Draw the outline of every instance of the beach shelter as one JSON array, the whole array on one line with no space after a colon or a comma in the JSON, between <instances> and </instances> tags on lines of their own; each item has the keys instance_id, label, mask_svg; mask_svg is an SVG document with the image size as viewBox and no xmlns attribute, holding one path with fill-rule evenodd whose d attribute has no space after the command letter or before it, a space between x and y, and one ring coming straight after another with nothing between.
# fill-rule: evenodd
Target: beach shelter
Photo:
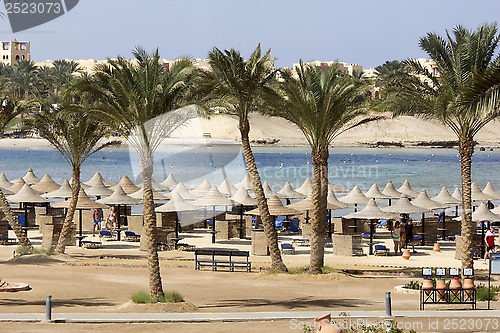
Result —
<instances>
[{"instance_id":1,"label":"beach shelter","mask_svg":"<svg viewBox=\"0 0 500 333\"><path fill-rule=\"evenodd\" d=\"M400 197L402 193L396 190L394 185L392 181L390 180L389 180L384 188L381 192L389 197L389 207L391 204L391 200L400 198Z\"/></svg>"},{"instance_id":2,"label":"beach shelter","mask_svg":"<svg viewBox=\"0 0 500 333\"><path fill-rule=\"evenodd\" d=\"M239 189L235 186L233 184L230 179L227 178L222 181L222 183L218 186L218 190L223 194L229 197L233 196L238 190Z\"/></svg>"},{"instance_id":3,"label":"beach shelter","mask_svg":"<svg viewBox=\"0 0 500 333\"><path fill-rule=\"evenodd\" d=\"M333 188L329 187L327 199L327 203L330 204L334 205L338 207L345 208L350 207L350 204L345 203L338 200L334 192ZM328 227L328 233L330 238L331 238L332 232L331 223L331 219L332 215L331 210L327 209Z\"/></svg>"},{"instance_id":4,"label":"beach shelter","mask_svg":"<svg viewBox=\"0 0 500 333\"><path fill-rule=\"evenodd\" d=\"M103 176L99 173L101 172L96 172L89 181L82 183L84 184L91 187L101 182L107 187L111 187L117 185L113 183L105 180Z\"/></svg>"},{"instance_id":5,"label":"beach shelter","mask_svg":"<svg viewBox=\"0 0 500 333\"><path fill-rule=\"evenodd\" d=\"M473 201L488 201L495 200L495 198L482 192L481 190L477 184L473 182L471 185L471 196Z\"/></svg>"},{"instance_id":6,"label":"beach shelter","mask_svg":"<svg viewBox=\"0 0 500 333\"><path fill-rule=\"evenodd\" d=\"M26 183L23 178L19 178L15 180L14 179L12 187L7 188L7 189L14 193L17 193Z\"/></svg>"},{"instance_id":7,"label":"beach shelter","mask_svg":"<svg viewBox=\"0 0 500 333\"><path fill-rule=\"evenodd\" d=\"M287 181L281 190L276 193L282 197L282 198L286 199L287 204L290 204L290 200L293 199L302 199L306 198L306 194L305 196L304 194L294 190L291 184Z\"/></svg>"},{"instance_id":8,"label":"beach shelter","mask_svg":"<svg viewBox=\"0 0 500 333\"><path fill-rule=\"evenodd\" d=\"M14 184L13 183L9 181L4 173L0 173L0 188L5 189L10 187Z\"/></svg>"},{"instance_id":9,"label":"beach shelter","mask_svg":"<svg viewBox=\"0 0 500 333\"><path fill-rule=\"evenodd\" d=\"M396 218L396 216L390 213L384 211L379 208L374 199L369 199L368 203L363 209L358 212L355 212L344 216L344 218L353 219L368 219L370 222L370 231L369 250L369 254L373 256L373 243L374 225L374 221L381 219L387 219L387 220Z\"/></svg>"},{"instance_id":10,"label":"beach shelter","mask_svg":"<svg viewBox=\"0 0 500 333\"><path fill-rule=\"evenodd\" d=\"M201 197L207 193L212 187L212 184L206 179L204 179L200 185L191 191L192 195L193 194L197 197Z\"/></svg>"},{"instance_id":11,"label":"beach shelter","mask_svg":"<svg viewBox=\"0 0 500 333\"><path fill-rule=\"evenodd\" d=\"M346 190L342 187L336 184L329 183L329 191L330 189L334 192L339 193L347 193L350 192Z\"/></svg>"},{"instance_id":12,"label":"beach shelter","mask_svg":"<svg viewBox=\"0 0 500 333\"><path fill-rule=\"evenodd\" d=\"M461 203L461 199L457 199L452 196L449 192L446 187L442 187L442 188L438 195L432 198L435 201L440 202L445 204L454 205L456 206L455 212L455 216L458 216L458 207Z\"/></svg>"},{"instance_id":13,"label":"beach shelter","mask_svg":"<svg viewBox=\"0 0 500 333\"><path fill-rule=\"evenodd\" d=\"M481 222L481 244L483 244L485 236L485 226L484 221L493 222L500 221L500 215L498 215L492 211L489 210L483 201L479 206L472 214L472 221ZM481 246L481 257L484 257L484 250L485 252L484 246ZM459 216L454 218L454 220L461 221L463 217Z\"/></svg>"},{"instance_id":14,"label":"beach shelter","mask_svg":"<svg viewBox=\"0 0 500 333\"><path fill-rule=\"evenodd\" d=\"M44 197L49 198L62 198L66 199L71 197L72 195L72 188L67 179L65 179L62 184L59 188L50 192L43 194Z\"/></svg>"},{"instance_id":15,"label":"beach shelter","mask_svg":"<svg viewBox=\"0 0 500 333\"><path fill-rule=\"evenodd\" d=\"M153 195L153 200L156 201L168 200L170 198L160 193L156 190L152 189ZM142 186L139 190L133 193L129 194L129 196L133 198L142 200L143 198L144 193L144 189Z\"/></svg>"},{"instance_id":16,"label":"beach shelter","mask_svg":"<svg viewBox=\"0 0 500 333\"><path fill-rule=\"evenodd\" d=\"M366 197L362 192L358 186L356 186L345 196L337 199L339 200L339 201L350 204L354 204L355 209L354 210L356 213L357 211L358 204L367 204L370 200L370 198Z\"/></svg>"},{"instance_id":17,"label":"beach shelter","mask_svg":"<svg viewBox=\"0 0 500 333\"><path fill-rule=\"evenodd\" d=\"M488 182L482 192L496 199L500 199L500 193L497 192L490 182Z\"/></svg>"},{"instance_id":18,"label":"beach shelter","mask_svg":"<svg viewBox=\"0 0 500 333\"><path fill-rule=\"evenodd\" d=\"M415 198L417 197L419 193L411 188L410 184L409 184L408 180L405 180L403 184L398 190L400 192L407 195L410 198Z\"/></svg>"},{"instance_id":19,"label":"beach shelter","mask_svg":"<svg viewBox=\"0 0 500 333\"><path fill-rule=\"evenodd\" d=\"M460 204L462 201L462 196L461 192L459 188L455 188L454 192L450 195L453 197L458 200L460 200Z\"/></svg>"},{"instance_id":20,"label":"beach shelter","mask_svg":"<svg viewBox=\"0 0 500 333\"><path fill-rule=\"evenodd\" d=\"M60 184L56 183L51 177L49 174L45 174L40 180L40 181L33 185L31 187L40 193L47 193L55 190L59 188Z\"/></svg>"},{"instance_id":21,"label":"beach shelter","mask_svg":"<svg viewBox=\"0 0 500 333\"><path fill-rule=\"evenodd\" d=\"M49 200L39 195L39 193L33 189L28 184L24 184L23 186L16 194L5 197L9 202L19 203L19 208L24 210L25 226L28 226L28 207L30 204L33 205L36 203L48 203Z\"/></svg>"},{"instance_id":22,"label":"beach shelter","mask_svg":"<svg viewBox=\"0 0 500 333\"><path fill-rule=\"evenodd\" d=\"M442 223L442 227L436 230L441 231L443 240L445 239L446 233L446 222L445 209L451 205L439 202L431 199L424 188L419 194L412 202L415 205L432 210L443 209L443 218L441 222Z\"/></svg>"},{"instance_id":23,"label":"beach shelter","mask_svg":"<svg viewBox=\"0 0 500 333\"><path fill-rule=\"evenodd\" d=\"M90 196L94 196L98 199L99 199L103 196L108 196L112 194L114 190L112 190L106 186L102 179L98 179L94 181L93 181L89 188L85 190L86 194Z\"/></svg>"},{"instance_id":24,"label":"beach shelter","mask_svg":"<svg viewBox=\"0 0 500 333\"><path fill-rule=\"evenodd\" d=\"M276 195L272 195L267 201L270 215L275 217L284 215L282 216L298 215L301 213L300 212L294 209L289 206L284 206L281 201L279 197ZM250 215L255 215L260 216L260 212L259 208L258 208L245 212L245 214Z\"/></svg>"},{"instance_id":25,"label":"beach shelter","mask_svg":"<svg viewBox=\"0 0 500 333\"><path fill-rule=\"evenodd\" d=\"M258 201L254 198L250 197L247 190L242 187L240 187L237 191L231 198L234 202L239 204L240 206L240 231L239 229L240 239L245 237L243 237L243 211L245 206L256 206Z\"/></svg>"},{"instance_id":26,"label":"beach shelter","mask_svg":"<svg viewBox=\"0 0 500 333\"><path fill-rule=\"evenodd\" d=\"M166 179L162 182L159 184L161 185L165 188L171 191L172 190L173 190L178 183L173 174L169 174Z\"/></svg>"},{"instance_id":27,"label":"beach shelter","mask_svg":"<svg viewBox=\"0 0 500 333\"><path fill-rule=\"evenodd\" d=\"M168 198L170 198L172 193L174 193L174 192L179 194L186 200L192 200L196 199L196 196L190 192L182 182L179 182L170 193L165 195Z\"/></svg>"},{"instance_id":28,"label":"beach shelter","mask_svg":"<svg viewBox=\"0 0 500 333\"><path fill-rule=\"evenodd\" d=\"M96 202L112 206L115 208L117 223L117 228L120 229L121 225L121 208L123 205L124 212L127 212L127 206L132 205L138 205L143 201L140 199L134 198L129 195L127 195L120 185L116 187L116 188L110 196L102 198L96 201ZM120 233L118 232L117 238L120 239ZM126 213L125 214L125 221L126 219Z\"/></svg>"},{"instance_id":29,"label":"beach shelter","mask_svg":"<svg viewBox=\"0 0 500 333\"><path fill-rule=\"evenodd\" d=\"M165 191L167 190L164 186L160 184L153 181L152 180L151 185L153 190L156 191L160 192ZM140 188L144 188L143 183L141 183L136 186L139 186Z\"/></svg>"},{"instance_id":30,"label":"beach shelter","mask_svg":"<svg viewBox=\"0 0 500 333\"><path fill-rule=\"evenodd\" d=\"M282 198L283 197L279 194L273 191L267 181L265 181L262 185L265 197L267 199L275 195L279 197L280 198Z\"/></svg>"},{"instance_id":31,"label":"beach shelter","mask_svg":"<svg viewBox=\"0 0 500 333\"><path fill-rule=\"evenodd\" d=\"M96 208L106 209L108 206L104 204L90 200L83 188L81 188L78 197L76 208L79 212L79 246L81 246L81 242L83 238L82 231L82 210L88 210ZM69 208L71 200L66 200L57 203L52 206L55 208Z\"/></svg>"},{"instance_id":32,"label":"beach shelter","mask_svg":"<svg viewBox=\"0 0 500 333\"><path fill-rule=\"evenodd\" d=\"M297 189L295 190L307 196L308 194L309 196L312 192L312 182L310 178L306 178L302 185Z\"/></svg>"},{"instance_id":33,"label":"beach shelter","mask_svg":"<svg viewBox=\"0 0 500 333\"><path fill-rule=\"evenodd\" d=\"M120 180L118 184L110 188L115 191L119 184L125 192L125 193L130 194L136 192L140 189L140 187L136 185L130 180L128 176L124 175Z\"/></svg>"},{"instance_id":34,"label":"beach shelter","mask_svg":"<svg viewBox=\"0 0 500 333\"><path fill-rule=\"evenodd\" d=\"M175 231L175 239L179 241L179 213L183 212L200 210L200 207L190 203L186 201L177 193L172 193L172 198L166 203L160 206L155 209L156 212L176 212Z\"/></svg>"},{"instance_id":35,"label":"beach shelter","mask_svg":"<svg viewBox=\"0 0 500 333\"><path fill-rule=\"evenodd\" d=\"M246 190L253 190L253 185L250 177L248 173L246 173L242 181L234 185L238 188L242 187Z\"/></svg>"},{"instance_id":36,"label":"beach shelter","mask_svg":"<svg viewBox=\"0 0 500 333\"><path fill-rule=\"evenodd\" d=\"M204 197L199 198L192 203L196 205L201 206L206 208L212 206L213 208L212 239L212 243L215 243L215 235L216 231L215 227L216 221L216 206L231 206L235 203L231 199L227 198L214 186L203 196Z\"/></svg>"},{"instance_id":37,"label":"beach shelter","mask_svg":"<svg viewBox=\"0 0 500 333\"><path fill-rule=\"evenodd\" d=\"M26 174L22 177L25 182L30 185L36 184L40 179L35 175L32 168L29 168Z\"/></svg>"},{"instance_id":38,"label":"beach shelter","mask_svg":"<svg viewBox=\"0 0 500 333\"><path fill-rule=\"evenodd\" d=\"M393 197L386 194L382 193L379 189L378 185L374 183L366 193L364 193L366 197L376 199L390 199Z\"/></svg>"}]
</instances>

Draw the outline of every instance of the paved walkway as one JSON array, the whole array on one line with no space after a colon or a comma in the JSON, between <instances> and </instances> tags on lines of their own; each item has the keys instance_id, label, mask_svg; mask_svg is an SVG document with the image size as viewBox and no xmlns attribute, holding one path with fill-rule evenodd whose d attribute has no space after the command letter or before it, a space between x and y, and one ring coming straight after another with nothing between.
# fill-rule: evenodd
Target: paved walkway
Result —
<instances>
[{"instance_id":1,"label":"paved walkway","mask_svg":"<svg viewBox=\"0 0 500 333\"><path fill-rule=\"evenodd\" d=\"M52 313L52 321L59 322L84 323L96 323L153 322L201 322L224 321L255 321L278 320L311 320L314 318L329 313L326 311L288 311L284 312L237 312L215 313L99 313ZM393 311L391 318L397 320L403 318L409 319L414 318L463 318L472 319L479 318L483 319L488 318L500 320L500 310L458 310L454 311ZM45 313L0 313L0 322L40 322L46 319ZM333 319L348 319L371 318L388 319L384 311L351 311L342 313L334 312L331 313Z\"/></svg>"}]
</instances>

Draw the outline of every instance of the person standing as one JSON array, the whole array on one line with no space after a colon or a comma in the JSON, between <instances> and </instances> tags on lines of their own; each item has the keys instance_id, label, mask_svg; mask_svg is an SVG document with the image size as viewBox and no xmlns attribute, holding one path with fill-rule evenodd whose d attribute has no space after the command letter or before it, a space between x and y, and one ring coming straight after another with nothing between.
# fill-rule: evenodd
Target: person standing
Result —
<instances>
[{"instance_id":1,"label":"person standing","mask_svg":"<svg viewBox=\"0 0 500 333\"><path fill-rule=\"evenodd\" d=\"M487 231L484 239L485 243L486 249L484 257L484 261L486 262L486 260L490 255L490 253L494 251L495 245L495 236L494 229L493 227L489 227L491 228Z\"/></svg>"},{"instance_id":2,"label":"person standing","mask_svg":"<svg viewBox=\"0 0 500 333\"><path fill-rule=\"evenodd\" d=\"M398 254L398 253L401 249L400 250L401 232L401 228L399 220L394 223L393 229L391 230L391 234L394 244L394 251L397 256Z\"/></svg>"},{"instance_id":3,"label":"person standing","mask_svg":"<svg viewBox=\"0 0 500 333\"><path fill-rule=\"evenodd\" d=\"M106 225L107 230L113 233L116 227L116 218L113 205L111 206L107 216Z\"/></svg>"},{"instance_id":4,"label":"person standing","mask_svg":"<svg viewBox=\"0 0 500 333\"><path fill-rule=\"evenodd\" d=\"M98 208L94 208L93 211L92 217L93 219L93 230L92 235L95 236L96 229L98 231L102 230L101 229L101 214Z\"/></svg>"},{"instance_id":5,"label":"person standing","mask_svg":"<svg viewBox=\"0 0 500 333\"><path fill-rule=\"evenodd\" d=\"M413 239L414 241L413 221L410 219L407 224L405 230L405 240L406 242L405 247L406 249L408 245L411 245L412 247L412 252L415 253L416 253L414 246Z\"/></svg>"}]
</instances>

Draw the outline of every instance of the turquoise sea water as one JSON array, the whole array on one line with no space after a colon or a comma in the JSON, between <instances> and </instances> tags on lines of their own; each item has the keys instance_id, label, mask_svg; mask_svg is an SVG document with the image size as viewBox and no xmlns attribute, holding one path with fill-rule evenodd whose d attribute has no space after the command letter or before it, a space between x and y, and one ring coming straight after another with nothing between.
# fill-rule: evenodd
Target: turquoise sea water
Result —
<instances>
[{"instance_id":1,"label":"turquoise sea water","mask_svg":"<svg viewBox=\"0 0 500 333\"><path fill-rule=\"evenodd\" d=\"M390 178L398 188L407 178L415 190L427 189L430 195L436 195L442 186L446 186L451 191L460 185L460 160L455 149L378 148L331 148L329 169L330 181L348 190L357 185L366 190L375 182L382 189ZM183 181L193 188L206 178L218 186L226 176L235 183L241 181L245 172L243 157L238 145L221 145L192 147L180 146L161 148L156 155L155 168L155 181L162 182L170 172L179 181ZM304 180L312 175L312 167L310 161L310 152L308 148L271 147L254 148L255 157L263 180L268 181L274 190L279 190L287 180L295 187L300 186ZM39 178L48 173L58 182L71 177L69 165L58 152L50 148L0 148L0 172L4 172L10 181L22 176L31 167ZM86 181L98 170L106 179L117 182L121 176L127 175L133 180L140 182L138 158L126 148L113 148L96 153L85 162L82 171L82 180ZM473 157L473 180L482 188L489 181L500 191L500 151L476 151Z\"/></svg>"}]
</instances>

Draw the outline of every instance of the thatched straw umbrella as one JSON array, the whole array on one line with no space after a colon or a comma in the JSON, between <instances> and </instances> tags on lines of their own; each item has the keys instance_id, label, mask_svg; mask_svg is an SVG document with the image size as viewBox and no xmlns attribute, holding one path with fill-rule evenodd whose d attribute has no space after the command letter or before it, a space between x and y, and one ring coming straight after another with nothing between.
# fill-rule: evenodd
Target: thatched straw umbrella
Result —
<instances>
[{"instance_id":1,"label":"thatched straw umbrella","mask_svg":"<svg viewBox=\"0 0 500 333\"><path fill-rule=\"evenodd\" d=\"M50 192L44 194L43 196L49 198L62 198L66 199L71 197L72 195L72 190L68 180L66 179L65 179L62 184L59 188Z\"/></svg>"},{"instance_id":2,"label":"thatched straw umbrella","mask_svg":"<svg viewBox=\"0 0 500 333\"><path fill-rule=\"evenodd\" d=\"M222 183L218 186L218 190L223 194L229 197L233 196L238 190L238 188L230 181L232 180L225 178Z\"/></svg>"},{"instance_id":3,"label":"thatched straw umbrella","mask_svg":"<svg viewBox=\"0 0 500 333\"><path fill-rule=\"evenodd\" d=\"M349 204L354 204L354 212L358 212L357 211L358 204L367 204L370 200L370 198L366 197L362 192L358 186L356 186L345 196L337 199L340 201Z\"/></svg>"},{"instance_id":4,"label":"thatched straw umbrella","mask_svg":"<svg viewBox=\"0 0 500 333\"><path fill-rule=\"evenodd\" d=\"M242 181L234 185L238 188L242 187L246 190L253 190L253 185L250 177L248 173L246 173Z\"/></svg>"},{"instance_id":5,"label":"thatched straw umbrella","mask_svg":"<svg viewBox=\"0 0 500 333\"><path fill-rule=\"evenodd\" d=\"M98 179L94 181L93 181L91 186L87 189L85 190L86 194L90 196L94 196L98 199L99 199L103 196L108 196L112 194L114 190L112 190L106 186L102 179Z\"/></svg>"},{"instance_id":6,"label":"thatched straw umbrella","mask_svg":"<svg viewBox=\"0 0 500 333\"><path fill-rule=\"evenodd\" d=\"M45 174L40 180L40 181L33 185L32 188L41 193L47 193L55 190L59 188L60 184L56 183L51 177L49 174Z\"/></svg>"},{"instance_id":7,"label":"thatched straw umbrella","mask_svg":"<svg viewBox=\"0 0 500 333\"><path fill-rule=\"evenodd\" d=\"M118 186L119 184L125 192L125 193L130 194L136 192L140 189L140 187L136 185L130 180L128 176L124 175L120 180L118 184L110 188L113 190L116 190Z\"/></svg>"},{"instance_id":8,"label":"thatched straw umbrella","mask_svg":"<svg viewBox=\"0 0 500 333\"><path fill-rule=\"evenodd\" d=\"M306 195L297 191L293 189L292 185L287 181L281 190L276 193L282 197L282 198L286 199L287 205L290 204L290 200L293 199L303 199L307 197Z\"/></svg>"},{"instance_id":9,"label":"thatched straw umbrella","mask_svg":"<svg viewBox=\"0 0 500 333\"><path fill-rule=\"evenodd\" d=\"M415 198L417 197L419 193L411 188L410 184L409 184L408 180L405 180L403 184L399 189L398 187L398 191L406 195L411 198Z\"/></svg>"},{"instance_id":10,"label":"thatched straw umbrella","mask_svg":"<svg viewBox=\"0 0 500 333\"><path fill-rule=\"evenodd\" d=\"M27 184L31 185L35 184L40 180L34 173L32 168L29 168L26 174L22 177Z\"/></svg>"},{"instance_id":11,"label":"thatched straw umbrella","mask_svg":"<svg viewBox=\"0 0 500 333\"><path fill-rule=\"evenodd\" d=\"M175 231L175 239L178 240L179 238L179 212L195 211L200 210L200 207L193 204L185 200L177 193L172 193L172 197L170 201L160 206L155 209L156 212L176 212Z\"/></svg>"},{"instance_id":12,"label":"thatched straw umbrella","mask_svg":"<svg viewBox=\"0 0 500 333\"><path fill-rule=\"evenodd\" d=\"M390 180L389 180L384 188L381 192L389 197L389 207L391 204L391 200L400 198L400 197L402 193L396 190L394 185L392 181Z\"/></svg>"},{"instance_id":13,"label":"thatched straw umbrella","mask_svg":"<svg viewBox=\"0 0 500 333\"><path fill-rule=\"evenodd\" d=\"M166 179L162 182L159 184L161 185L165 188L169 190L169 191L173 190L178 183L174 176L171 174L169 174Z\"/></svg>"},{"instance_id":14,"label":"thatched straw umbrella","mask_svg":"<svg viewBox=\"0 0 500 333\"><path fill-rule=\"evenodd\" d=\"M88 181L87 182L83 182L83 184L90 186L92 186L91 187L100 182L105 183L103 184L107 187L111 187L117 185L113 183L105 180L103 176L99 173L101 172L96 172L92 178Z\"/></svg>"},{"instance_id":15,"label":"thatched straw umbrella","mask_svg":"<svg viewBox=\"0 0 500 333\"><path fill-rule=\"evenodd\" d=\"M192 190L191 189L191 193L195 195L197 197L201 197L205 195L212 187L212 184L206 179L204 179L200 184L199 186Z\"/></svg>"},{"instance_id":16,"label":"thatched straw umbrella","mask_svg":"<svg viewBox=\"0 0 500 333\"><path fill-rule=\"evenodd\" d=\"M297 189L295 190L307 196L308 195L312 194L312 182L310 178L306 178L302 185Z\"/></svg>"},{"instance_id":17,"label":"thatched straw umbrella","mask_svg":"<svg viewBox=\"0 0 500 333\"><path fill-rule=\"evenodd\" d=\"M231 198L234 202L240 204L240 218L239 235L240 239L244 238L243 235L243 211L245 206L255 206L257 205L257 201L256 199L249 196L248 191L242 187L240 187L237 191Z\"/></svg>"}]
</instances>

